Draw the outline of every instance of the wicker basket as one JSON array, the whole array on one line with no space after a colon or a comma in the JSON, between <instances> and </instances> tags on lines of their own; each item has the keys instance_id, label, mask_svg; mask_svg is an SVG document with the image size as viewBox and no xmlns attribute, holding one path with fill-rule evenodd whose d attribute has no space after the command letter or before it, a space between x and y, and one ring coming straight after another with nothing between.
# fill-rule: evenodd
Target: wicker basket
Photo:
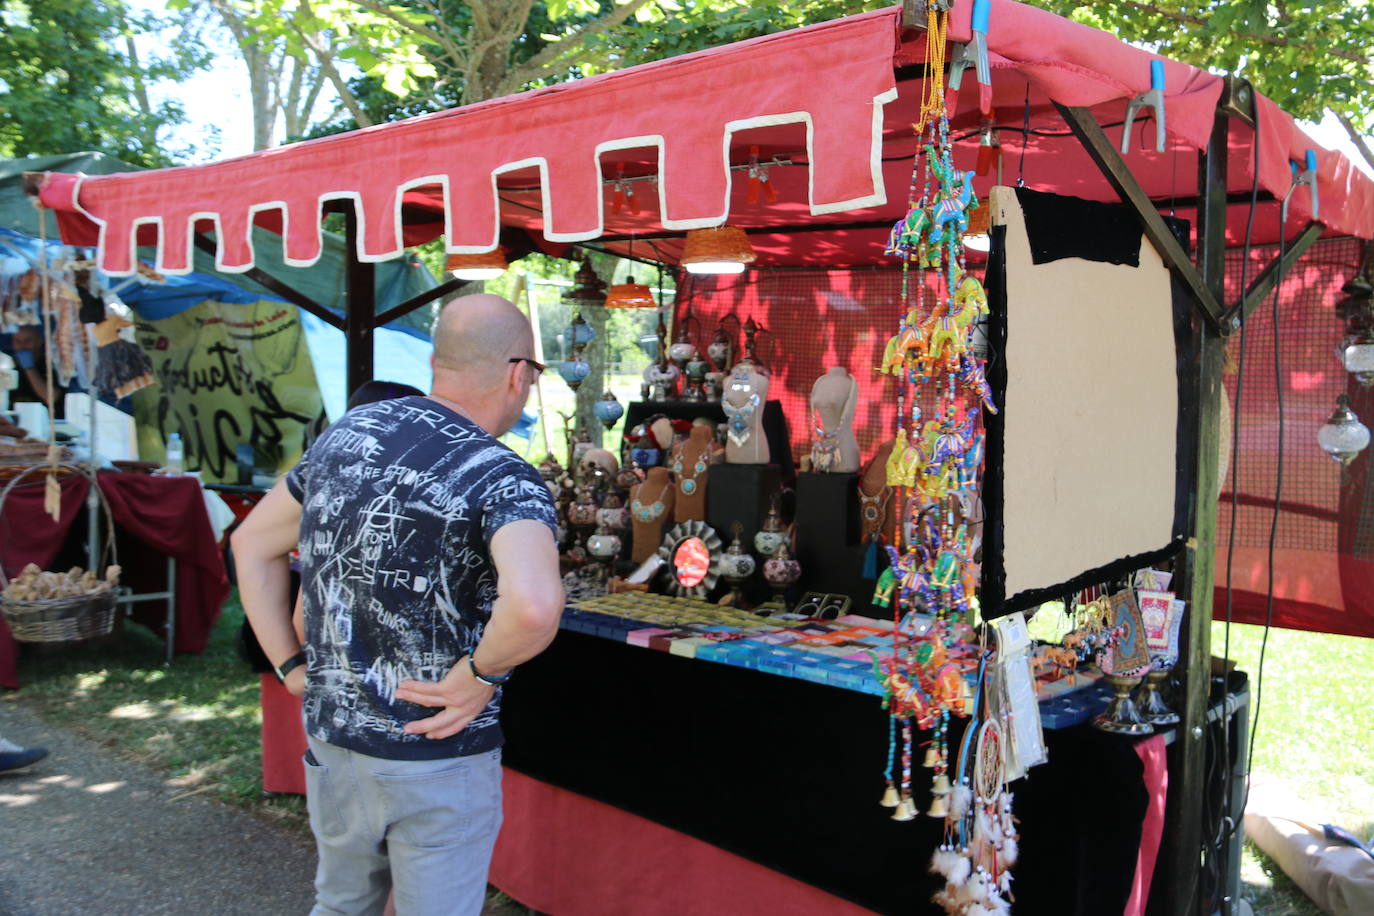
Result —
<instances>
[{"instance_id":1,"label":"wicker basket","mask_svg":"<svg viewBox=\"0 0 1374 916\"><path fill-rule=\"evenodd\" d=\"M117 607L117 588L111 588L76 596L31 600L16 600L3 596L8 584L0 562L0 610L15 640L22 642L71 642L107 635L112 631ZM101 500L108 529L104 552L106 561L117 561L112 513L103 493L99 489L94 470L82 465L59 465L55 470L60 477L78 474L85 476ZM22 471L6 482L0 493L0 513L9 494L30 472L48 469L49 465L36 465ZM43 485L41 474L36 484Z\"/></svg>"},{"instance_id":2,"label":"wicker basket","mask_svg":"<svg viewBox=\"0 0 1374 916\"><path fill-rule=\"evenodd\" d=\"M116 612L116 591L111 588L100 592L72 597L26 601L0 600L0 608L14 638L21 642L62 642L77 641L107 635L112 631Z\"/></svg>"}]
</instances>

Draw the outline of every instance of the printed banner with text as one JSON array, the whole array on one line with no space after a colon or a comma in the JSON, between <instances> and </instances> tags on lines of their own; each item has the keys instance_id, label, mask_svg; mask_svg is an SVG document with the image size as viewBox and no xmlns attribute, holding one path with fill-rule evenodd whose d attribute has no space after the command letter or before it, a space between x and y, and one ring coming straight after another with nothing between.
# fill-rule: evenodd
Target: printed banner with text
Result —
<instances>
[{"instance_id":1,"label":"printed banner with text","mask_svg":"<svg viewBox=\"0 0 1374 916\"><path fill-rule=\"evenodd\" d=\"M200 471L205 482L238 483L237 450L240 443L253 445L256 468L281 472L292 466L303 452L305 427L320 415L323 404L296 306L268 299L247 305L208 300L170 317L155 321L138 321L137 341L152 360L159 384L133 394L141 459L164 461L166 437L178 431L183 441L185 470Z\"/></svg>"}]
</instances>

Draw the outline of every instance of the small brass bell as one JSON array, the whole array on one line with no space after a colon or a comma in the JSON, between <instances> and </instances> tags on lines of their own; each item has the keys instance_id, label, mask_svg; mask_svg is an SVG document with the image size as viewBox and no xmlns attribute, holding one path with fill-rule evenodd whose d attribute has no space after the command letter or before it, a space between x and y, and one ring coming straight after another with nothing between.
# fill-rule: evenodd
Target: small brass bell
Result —
<instances>
[{"instance_id":1,"label":"small brass bell","mask_svg":"<svg viewBox=\"0 0 1374 916\"><path fill-rule=\"evenodd\" d=\"M952 791L950 782L946 774L942 772L936 775L933 781L931 790L933 795L938 796L948 795Z\"/></svg>"},{"instance_id":2,"label":"small brass bell","mask_svg":"<svg viewBox=\"0 0 1374 916\"><path fill-rule=\"evenodd\" d=\"M935 747L932 745L927 748L923 762L923 767L928 768L934 768L938 760L938 756Z\"/></svg>"},{"instance_id":3,"label":"small brass bell","mask_svg":"<svg viewBox=\"0 0 1374 916\"><path fill-rule=\"evenodd\" d=\"M902 798L890 818L897 821L909 821L914 819L916 814L914 803L908 798Z\"/></svg>"},{"instance_id":4,"label":"small brass bell","mask_svg":"<svg viewBox=\"0 0 1374 916\"><path fill-rule=\"evenodd\" d=\"M946 795L936 795L933 798L930 808L927 812L928 816L943 819L948 815L948 803Z\"/></svg>"},{"instance_id":5,"label":"small brass bell","mask_svg":"<svg viewBox=\"0 0 1374 916\"><path fill-rule=\"evenodd\" d=\"M900 798L898 793L894 786L889 782L880 802L880 805L885 807L894 808L900 804Z\"/></svg>"}]
</instances>

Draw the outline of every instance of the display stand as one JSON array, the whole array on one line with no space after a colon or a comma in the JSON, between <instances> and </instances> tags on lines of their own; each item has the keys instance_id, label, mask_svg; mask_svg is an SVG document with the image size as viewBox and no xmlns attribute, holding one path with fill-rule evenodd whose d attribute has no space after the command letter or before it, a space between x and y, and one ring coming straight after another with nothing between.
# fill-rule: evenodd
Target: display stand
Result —
<instances>
[{"instance_id":1,"label":"display stand","mask_svg":"<svg viewBox=\"0 0 1374 916\"><path fill-rule=\"evenodd\" d=\"M742 526L741 539L745 544L751 544L755 533L761 528L767 516L772 495L779 491L782 477L780 467L775 464L763 465L721 464L710 467L710 485L707 491L707 523L726 539L736 521Z\"/></svg>"},{"instance_id":2,"label":"display stand","mask_svg":"<svg viewBox=\"0 0 1374 916\"><path fill-rule=\"evenodd\" d=\"M627 405L623 428L628 431L652 416L662 414L672 419L692 420L703 417L722 425L726 419L719 402L665 401L661 402L635 401ZM772 458L781 471L781 481L791 484L795 474L787 421L779 401L770 400L765 402L762 422Z\"/></svg>"},{"instance_id":3,"label":"display stand","mask_svg":"<svg viewBox=\"0 0 1374 916\"><path fill-rule=\"evenodd\" d=\"M804 472L797 475L796 525L796 556L802 567L802 575L797 586L802 590L850 595L855 613L868 613L873 587L873 582L862 577L864 547L860 542L857 473L828 474Z\"/></svg>"}]
</instances>

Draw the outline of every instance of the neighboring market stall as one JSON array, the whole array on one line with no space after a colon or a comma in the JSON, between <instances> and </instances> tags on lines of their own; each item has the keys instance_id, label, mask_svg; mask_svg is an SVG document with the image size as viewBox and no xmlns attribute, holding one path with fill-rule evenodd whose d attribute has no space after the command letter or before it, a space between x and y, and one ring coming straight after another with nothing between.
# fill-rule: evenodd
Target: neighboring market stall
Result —
<instances>
[{"instance_id":1,"label":"neighboring market stall","mask_svg":"<svg viewBox=\"0 0 1374 916\"><path fill-rule=\"evenodd\" d=\"M369 295L372 266L440 233L454 256L576 243L671 264L754 264L744 278L689 280L620 456L573 449L569 468L546 468L564 506L571 588L625 590L568 612L564 637L508 693L510 815L492 877L522 900L552 912L593 911L609 899L633 912L723 909L722 892L747 910L857 906L889 912L975 880L948 857L994 862L1015 834L1004 780L1050 753L1034 781L1016 784L1022 845L1018 906L1083 912L1212 909L1237 858L1234 830L1217 843L1213 815L1238 816L1231 782L1244 730L1244 676L1209 691L1209 626L1214 606L1225 341L1272 291L1311 271L1300 304L1330 308L1333 290L1367 268L1350 238L1374 238L1374 185L1339 155L1316 149L1289 117L1243 82L1166 60L1031 7L957 2L947 22L914 3L386 126L201 167L105 177L35 176L69 243L98 245L99 265L114 277L135 271L135 245L157 245L156 270L187 272L194 247L213 244L220 270L259 270L253 225L280 231L288 267L316 261L322 213L346 214L355 291L347 319L350 381L368 377L376 315ZM1106 625L1069 624L1038 657L1061 669L1095 654L1110 679L1166 678L1175 657L1180 725L1152 736L1117 703L1102 724L1124 735L1054 729L1090 707L1067 671L1029 681L1029 641L1019 614L1058 597ZM1305 472L1324 522L1344 532L1368 523L1367 452L1344 471L1324 456ZM1374 611L1356 586L1313 595L1296 578L1275 620L1303 605L1340 611L1346 632L1366 632ZM771 616L644 593L644 586L759 609L762 567L782 606ZM965 630L978 571L982 616L997 619L995 656ZM990 779L977 820L957 791L968 760ZM1328 555L1353 575L1370 562L1368 545L1342 534ZM580 385L590 341L575 321L563 378ZM1356 381L1331 366L1303 391L1358 393ZM621 881L614 892L586 875L613 854ZM886 564L898 572L885 597L897 613L871 609ZM724 463L693 419L719 420ZM930 741L929 819L926 779L909 757ZM1145 112L1118 153L1128 103ZM1096 795L1081 817L1071 787L1091 783ZM1237 482L1254 502L1269 492L1238 470ZM934 652L951 659L932 684L923 680ZM941 121L943 79L963 81ZM738 889L761 880L771 893L751 902ZM1159 657L1144 651L1139 626L1161 640ZM1242 584L1260 581L1238 548ZM989 244L983 261L966 240L981 234ZM584 286L583 309L607 295ZM920 874L933 850L939 879ZM1102 640L1096 654L1069 640ZM725 223L744 232L698 233Z\"/></svg>"},{"instance_id":2,"label":"neighboring market stall","mask_svg":"<svg viewBox=\"0 0 1374 916\"><path fill-rule=\"evenodd\" d=\"M68 460L142 460L156 466L166 462L164 445L174 432L182 441L182 469L198 475L181 479L112 473L65 476L59 518L43 515L42 476L35 475L9 495L0 514L0 562L11 579L29 562L43 568L89 563L100 552L101 506L108 506L121 551L123 601L132 617L165 636L168 651L200 653L228 592L219 540L234 517L219 498L202 490L200 484L246 484L250 491L299 459L307 429L343 412L346 399L338 325L345 301L343 240L328 234L322 261L294 279L332 324L245 277L217 274L211 257L202 253L194 272L168 277L150 270L118 281L81 266L90 251L60 243L52 213L38 210L23 190L22 174L29 169L107 174L136 168L95 152L0 161L0 351L11 353L13 332L39 326L43 278L64 316L50 325L86 330L49 349L68 408L63 432L74 436ZM405 322L393 321L376 332L379 370L397 381L428 384L429 325L414 311ZM144 378L123 377L124 390L109 390L100 373L106 351L87 307L127 317L136 324L111 339L142 364ZM435 287L432 275L411 258L385 265L377 274L377 301L386 309ZM45 446L0 434L0 484L45 456ZM0 686L18 687L16 644L0 620ZM29 438L46 439L45 409L31 403L41 424ZM90 483L98 481L106 502L99 502ZM104 403L89 401L93 390Z\"/></svg>"}]
</instances>

